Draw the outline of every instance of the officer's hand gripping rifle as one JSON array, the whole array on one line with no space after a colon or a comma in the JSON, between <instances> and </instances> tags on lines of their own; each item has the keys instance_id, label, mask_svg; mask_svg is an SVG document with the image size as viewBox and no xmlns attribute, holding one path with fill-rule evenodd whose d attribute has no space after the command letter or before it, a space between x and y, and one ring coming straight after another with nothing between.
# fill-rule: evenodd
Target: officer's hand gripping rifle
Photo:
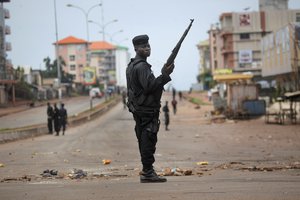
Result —
<instances>
[{"instance_id":1,"label":"officer's hand gripping rifle","mask_svg":"<svg viewBox=\"0 0 300 200\"><path fill-rule=\"evenodd\" d=\"M183 34L179 41L176 45L174 49L173 49L171 54L167 60L166 64L164 65L167 67L171 66L173 64L176 57L178 53L182 43L189 31L191 27L194 20L195 19L190 19L191 22L190 23L188 27Z\"/></svg>"}]
</instances>

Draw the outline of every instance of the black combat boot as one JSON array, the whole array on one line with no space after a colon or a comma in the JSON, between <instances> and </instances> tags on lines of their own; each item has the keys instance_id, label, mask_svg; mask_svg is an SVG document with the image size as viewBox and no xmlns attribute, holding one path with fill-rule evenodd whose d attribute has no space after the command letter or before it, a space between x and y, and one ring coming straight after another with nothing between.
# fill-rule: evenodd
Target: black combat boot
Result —
<instances>
[{"instance_id":1,"label":"black combat boot","mask_svg":"<svg viewBox=\"0 0 300 200\"><path fill-rule=\"evenodd\" d=\"M166 182L167 180L166 178L158 176L154 170L152 169L145 172L144 170L141 174L140 177L140 182L143 183L155 183Z\"/></svg>"}]
</instances>

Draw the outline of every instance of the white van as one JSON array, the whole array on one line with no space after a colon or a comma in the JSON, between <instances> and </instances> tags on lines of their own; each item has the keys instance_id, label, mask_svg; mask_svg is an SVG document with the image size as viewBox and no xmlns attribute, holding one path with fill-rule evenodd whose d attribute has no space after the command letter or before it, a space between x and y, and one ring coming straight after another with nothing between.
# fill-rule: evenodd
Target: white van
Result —
<instances>
[{"instance_id":1,"label":"white van","mask_svg":"<svg viewBox=\"0 0 300 200\"><path fill-rule=\"evenodd\" d=\"M100 98L104 95L103 94L99 88L91 88L89 92L89 96L92 98Z\"/></svg>"}]
</instances>

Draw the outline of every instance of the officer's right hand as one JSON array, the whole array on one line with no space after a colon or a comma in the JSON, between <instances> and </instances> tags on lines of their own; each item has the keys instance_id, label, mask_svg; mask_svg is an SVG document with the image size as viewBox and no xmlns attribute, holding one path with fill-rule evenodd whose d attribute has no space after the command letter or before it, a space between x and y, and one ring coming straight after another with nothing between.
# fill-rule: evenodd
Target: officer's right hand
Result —
<instances>
[{"instance_id":1,"label":"officer's right hand","mask_svg":"<svg viewBox=\"0 0 300 200\"><path fill-rule=\"evenodd\" d=\"M165 64L162 69L161 72L163 74L165 74L170 75L173 71L175 66L173 62L172 64L168 66Z\"/></svg>"}]
</instances>

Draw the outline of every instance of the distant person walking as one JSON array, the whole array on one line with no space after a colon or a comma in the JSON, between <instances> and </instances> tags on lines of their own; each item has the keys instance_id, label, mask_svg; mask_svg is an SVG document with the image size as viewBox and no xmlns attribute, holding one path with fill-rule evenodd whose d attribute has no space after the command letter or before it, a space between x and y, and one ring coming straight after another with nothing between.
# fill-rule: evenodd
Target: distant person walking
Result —
<instances>
[{"instance_id":1,"label":"distant person walking","mask_svg":"<svg viewBox=\"0 0 300 200\"><path fill-rule=\"evenodd\" d=\"M174 98L171 103L172 103L173 110L174 116L176 114L177 110L177 102L175 98Z\"/></svg>"},{"instance_id":2,"label":"distant person walking","mask_svg":"<svg viewBox=\"0 0 300 200\"><path fill-rule=\"evenodd\" d=\"M182 92L180 90L178 94L179 95L179 99L181 102L182 98Z\"/></svg>"},{"instance_id":3,"label":"distant person walking","mask_svg":"<svg viewBox=\"0 0 300 200\"><path fill-rule=\"evenodd\" d=\"M54 105L54 116L53 114L54 118L53 116L54 122L54 129L56 133L56 136L59 136L60 128L60 112L58 108L56 102Z\"/></svg>"},{"instance_id":4,"label":"distant person walking","mask_svg":"<svg viewBox=\"0 0 300 200\"><path fill-rule=\"evenodd\" d=\"M124 89L122 92L122 99L123 105L123 109L126 109L127 107L127 103L126 105L127 100L126 102L127 96L126 92Z\"/></svg>"},{"instance_id":5,"label":"distant person walking","mask_svg":"<svg viewBox=\"0 0 300 200\"><path fill-rule=\"evenodd\" d=\"M168 127L170 121L169 116L169 111L168 102L167 100L164 106L163 105L163 109L165 120L165 130L168 131L169 130Z\"/></svg>"},{"instance_id":6,"label":"distant person walking","mask_svg":"<svg viewBox=\"0 0 300 200\"><path fill-rule=\"evenodd\" d=\"M53 120L54 112L53 108L49 102L47 104L47 121L48 129L48 133L51 134L53 133Z\"/></svg>"},{"instance_id":7,"label":"distant person walking","mask_svg":"<svg viewBox=\"0 0 300 200\"><path fill-rule=\"evenodd\" d=\"M176 97L176 89L173 87L172 91L173 99Z\"/></svg>"},{"instance_id":8,"label":"distant person walking","mask_svg":"<svg viewBox=\"0 0 300 200\"><path fill-rule=\"evenodd\" d=\"M59 111L60 117L60 123L62 130L62 135L64 135L65 134L66 126L68 122L67 120L68 120L67 110L65 108L63 103L62 102L61 107Z\"/></svg>"}]
</instances>

